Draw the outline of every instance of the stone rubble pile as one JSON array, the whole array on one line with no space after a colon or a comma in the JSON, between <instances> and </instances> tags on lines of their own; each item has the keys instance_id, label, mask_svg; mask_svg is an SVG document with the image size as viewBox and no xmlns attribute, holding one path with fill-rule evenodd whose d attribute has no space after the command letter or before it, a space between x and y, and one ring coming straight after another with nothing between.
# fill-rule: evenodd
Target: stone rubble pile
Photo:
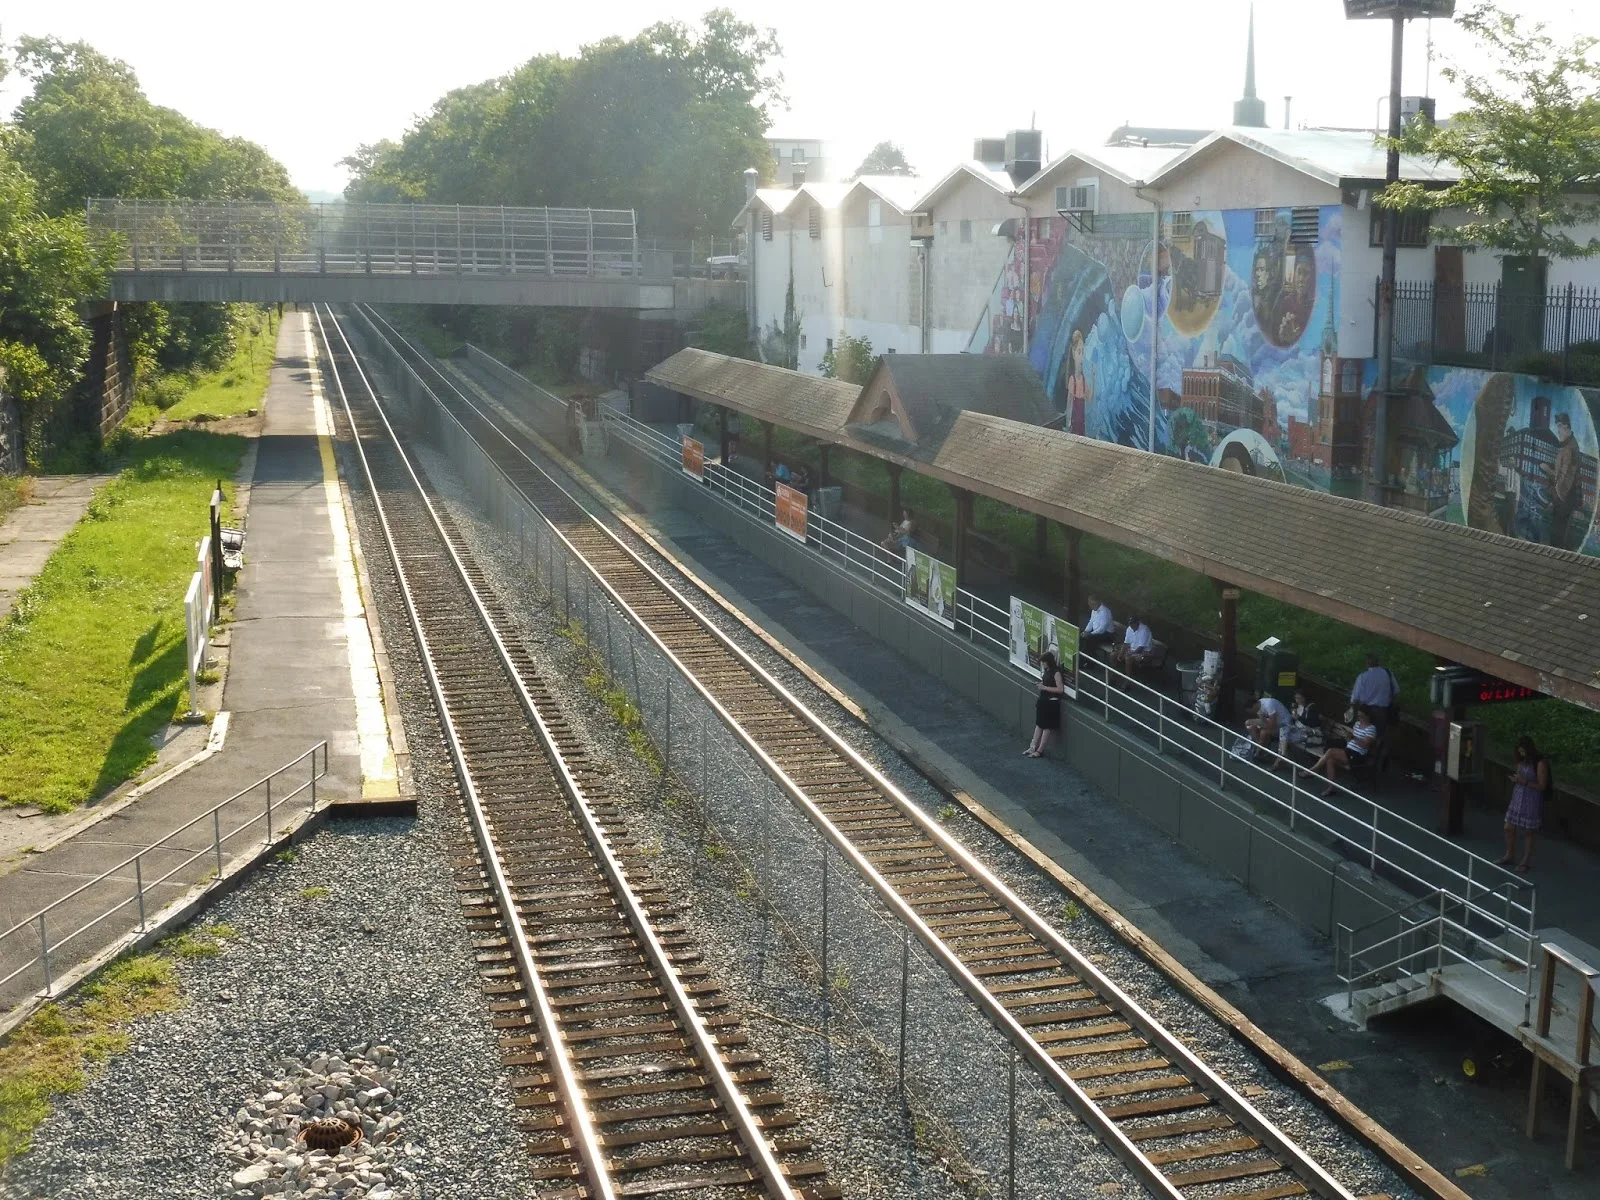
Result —
<instances>
[{"instance_id":1,"label":"stone rubble pile","mask_svg":"<svg viewBox=\"0 0 1600 1200\"><path fill-rule=\"evenodd\" d=\"M258 1081L256 1094L236 1112L232 1125L223 1131L223 1149L234 1172L225 1194L235 1200L280 1197L308 1200L409 1200L419 1195L415 1170L425 1151L404 1135L405 1116L393 1096L398 1055L387 1045L372 1043L303 1060L287 1058L278 1061L275 1077ZM307 1148L301 1137L303 1127L320 1118L337 1118L361 1130L362 1137L332 1152Z\"/></svg>"}]
</instances>

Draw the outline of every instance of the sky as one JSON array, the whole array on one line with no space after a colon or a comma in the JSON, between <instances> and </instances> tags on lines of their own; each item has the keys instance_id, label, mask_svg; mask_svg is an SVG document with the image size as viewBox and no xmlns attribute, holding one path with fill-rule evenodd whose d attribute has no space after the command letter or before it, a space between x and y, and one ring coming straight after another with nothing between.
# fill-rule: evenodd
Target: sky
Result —
<instances>
[{"instance_id":1,"label":"sky","mask_svg":"<svg viewBox=\"0 0 1600 1200\"><path fill-rule=\"evenodd\" d=\"M777 29L788 106L772 110L773 133L826 139L847 172L878 139L898 141L920 174L938 175L970 152L973 139L1033 125L1043 131L1049 155L1100 143L1120 123L1207 128L1227 123L1242 89L1249 0L1143 0L997 8L951 1L909 7L880 0L721 0L744 20ZM361 144L398 136L448 90L506 72L537 53L569 52L608 35L628 36L658 19L695 20L714 0L612 0L595 6L462 0L450 6L323 0L304 9L270 10L209 0L163 0L160 18L126 0L9 0L0 19L0 39L31 33L85 41L133 66L151 98L213 128L259 142L286 164L296 185L311 191L338 191L347 178L338 162ZM1272 126L1284 124L1284 95L1292 95L1292 123L1371 128L1388 88L1389 23L1345 20L1342 0L1256 0L1257 87ZM1600 16L1577 16L1593 0L1502 0L1506 9L1559 30L1600 33ZM1465 36L1446 21L1433 21L1432 91L1444 116L1458 102L1437 71L1441 61L1470 51ZM1405 93L1425 90L1427 26L1416 21L1407 28ZM0 112L13 108L26 84L14 77L0 85ZM626 197L594 197L594 205L624 205Z\"/></svg>"}]
</instances>

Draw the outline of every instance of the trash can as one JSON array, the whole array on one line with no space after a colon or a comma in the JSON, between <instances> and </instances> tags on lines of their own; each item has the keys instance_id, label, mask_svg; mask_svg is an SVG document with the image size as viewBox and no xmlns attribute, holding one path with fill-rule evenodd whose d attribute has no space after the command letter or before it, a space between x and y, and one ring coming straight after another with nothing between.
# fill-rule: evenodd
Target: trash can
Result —
<instances>
[{"instance_id":1,"label":"trash can","mask_svg":"<svg viewBox=\"0 0 1600 1200\"><path fill-rule=\"evenodd\" d=\"M1288 705L1292 704L1294 692L1298 686L1298 657L1275 637L1270 637L1256 646L1256 695L1271 694Z\"/></svg>"}]
</instances>

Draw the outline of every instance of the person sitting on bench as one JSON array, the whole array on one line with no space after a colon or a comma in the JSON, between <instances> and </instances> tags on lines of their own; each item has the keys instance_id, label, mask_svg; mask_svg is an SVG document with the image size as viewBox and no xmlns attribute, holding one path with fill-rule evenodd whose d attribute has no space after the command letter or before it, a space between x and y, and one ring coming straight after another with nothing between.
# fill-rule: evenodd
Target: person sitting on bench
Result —
<instances>
[{"instance_id":1,"label":"person sitting on bench","mask_svg":"<svg viewBox=\"0 0 1600 1200\"><path fill-rule=\"evenodd\" d=\"M1269 692L1264 694L1251 707L1251 716L1245 723L1246 730L1258 745L1268 748L1276 747L1280 755L1285 753L1291 719L1289 711L1281 701Z\"/></svg>"},{"instance_id":2,"label":"person sitting on bench","mask_svg":"<svg viewBox=\"0 0 1600 1200\"><path fill-rule=\"evenodd\" d=\"M1111 610L1095 595L1091 594L1088 598L1090 612L1089 617L1080 636L1080 646L1092 647L1114 640L1116 633L1116 624Z\"/></svg>"},{"instance_id":3,"label":"person sitting on bench","mask_svg":"<svg viewBox=\"0 0 1600 1200\"><path fill-rule=\"evenodd\" d=\"M1153 636L1148 626L1143 623L1137 614L1130 614L1129 621L1122 641L1113 656L1113 662L1127 670L1132 670L1145 665L1153 658Z\"/></svg>"},{"instance_id":4,"label":"person sitting on bench","mask_svg":"<svg viewBox=\"0 0 1600 1200\"><path fill-rule=\"evenodd\" d=\"M1358 705L1350 739L1332 744L1311 768L1326 774L1331 783L1320 794L1325 797L1332 795L1337 769L1341 766L1351 770L1368 761L1377 744L1379 730L1367 705Z\"/></svg>"},{"instance_id":5,"label":"person sitting on bench","mask_svg":"<svg viewBox=\"0 0 1600 1200\"><path fill-rule=\"evenodd\" d=\"M906 549L915 547L916 528L912 510L908 507L903 509L902 521L892 527L888 535L880 543L881 548L892 552L897 550L903 553Z\"/></svg>"}]
</instances>

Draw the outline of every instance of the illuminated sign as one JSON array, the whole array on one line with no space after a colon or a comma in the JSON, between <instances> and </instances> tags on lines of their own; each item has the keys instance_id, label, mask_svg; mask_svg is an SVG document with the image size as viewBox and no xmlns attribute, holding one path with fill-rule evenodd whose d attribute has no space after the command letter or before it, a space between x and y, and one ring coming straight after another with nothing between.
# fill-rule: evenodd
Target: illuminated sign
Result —
<instances>
[{"instance_id":1,"label":"illuminated sign","mask_svg":"<svg viewBox=\"0 0 1600 1200\"><path fill-rule=\"evenodd\" d=\"M1471 668L1455 665L1436 668L1430 681L1430 698L1434 704L1444 708L1453 708L1464 705L1489 704L1530 700L1543 698L1543 693L1531 688L1502 680Z\"/></svg>"}]
</instances>

